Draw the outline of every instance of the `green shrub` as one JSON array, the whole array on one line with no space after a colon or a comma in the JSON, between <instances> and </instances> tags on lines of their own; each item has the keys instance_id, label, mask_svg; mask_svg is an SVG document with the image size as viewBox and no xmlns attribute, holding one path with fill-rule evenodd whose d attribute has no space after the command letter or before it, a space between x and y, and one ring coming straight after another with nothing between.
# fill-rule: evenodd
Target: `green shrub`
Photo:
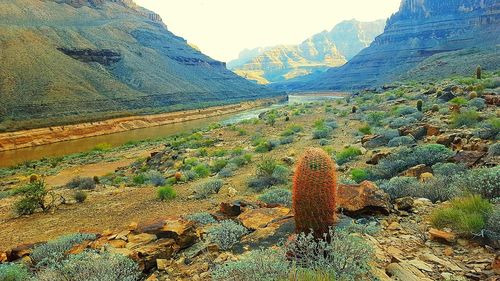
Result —
<instances>
[{"instance_id":1,"label":"green shrub","mask_svg":"<svg viewBox=\"0 0 500 281\"><path fill-rule=\"evenodd\" d=\"M434 211L431 216L431 222L434 227L441 229L447 227L451 229L455 232L463 236L471 236L479 233L485 228L487 220L489 217L493 209L491 203L479 196L474 195L468 197L456 198L452 200L450 206L445 206Z\"/></svg>"},{"instance_id":2,"label":"green shrub","mask_svg":"<svg viewBox=\"0 0 500 281\"><path fill-rule=\"evenodd\" d=\"M277 161L270 158L266 158L257 165L257 171L256 173L257 177L250 180L248 184L250 188L257 192L261 191L274 185L284 184L289 181L290 172L288 168L282 165L279 165Z\"/></svg>"},{"instance_id":3,"label":"green shrub","mask_svg":"<svg viewBox=\"0 0 500 281\"><path fill-rule=\"evenodd\" d=\"M484 99L480 98L475 98L468 101L467 106L470 108L474 108L478 110L484 110L486 107L486 103Z\"/></svg>"},{"instance_id":4,"label":"green shrub","mask_svg":"<svg viewBox=\"0 0 500 281\"><path fill-rule=\"evenodd\" d=\"M297 125L291 125L293 126L289 126L281 135L283 137L285 137L292 136L304 130L303 129L301 126Z\"/></svg>"},{"instance_id":5,"label":"green shrub","mask_svg":"<svg viewBox=\"0 0 500 281\"><path fill-rule=\"evenodd\" d=\"M175 198L176 197L176 193L172 186L167 186L169 185L158 188L158 198L163 201L171 200Z\"/></svg>"},{"instance_id":6,"label":"green shrub","mask_svg":"<svg viewBox=\"0 0 500 281\"><path fill-rule=\"evenodd\" d=\"M166 180L162 173L158 171L154 170L149 170L145 175L145 176L147 179L147 181L156 187L162 186L165 185L166 181Z\"/></svg>"},{"instance_id":7,"label":"green shrub","mask_svg":"<svg viewBox=\"0 0 500 281\"><path fill-rule=\"evenodd\" d=\"M259 196L259 200L267 204L281 204L281 205L290 207L292 204L292 193L290 190L282 188L275 188L277 189L272 189L267 191L263 194Z\"/></svg>"},{"instance_id":8,"label":"green shrub","mask_svg":"<svg viewBox=\"0 0 500 281\"><path fill-rule=\"evenodd\" d=\"M45 205L45 198L49 192L46 189L45 183L42 181L35 181L23 187L22 187L20 191L23 195L22 199L14 203L14 209L16 214L21 215L29 215L34 213L38 209L46 210L50 208L50 205Z\"/></svg>"},{"instance_id":9,"label":"green shrub","mask_svg":"<svg viewBox=\"0 0 500 281\"><path fill-rule=\"evenodd\" d=\"M211 170L215 173L217 173L223 169L228 163L228 161L224 159L216 159L218 160L214 160L211 164Z\"/></svg>"},{"instance_id":10,"label":"green shrub","mask_svg":"<svg viewBox=\"0 0 500 281\"><path fill-rule=\"evenodd\" d=\"M488 154L492 156L500 156L500 143L495 143L490 146L488 150Z\"/></svg>"},{"instance_id":11,"label":"green shrub","mask_svg":"<svg viewBox=\"0 0 500 281\"><path fill-rule=\"evenodd\" d=\"M207 233L209 241L218 245L220 249L225 250L223 251L229 250L239 241L241 237L248 233L248 230L243 226L231 220L224 220L218 224L213 226L208 229Z\"/></svg>"},{"instance_id":12,"label":"green shrub","mask_svg":"<svg viewBox=\"0 0 500 281\"><path fill-rule=\"evenodd\" d=\"M365 119L368 124L372 126L380 126L382 125L382 121L387 117L387 113L383 111L374 111L376 112L371 112L366 115Z\"/></svg>"},{"instance_id":13,"label":"green shrub","mask_svg":"<svg viewBox=\"0 0 500 281\"><path fill-rule=\"evenodd\" d=\"M81 203L83 203L87 198L87 194L83 191L76 191L74 194L74 198L76 202Z\"/></svg>"},{"instance_id":14,"label":"green shrub","mask_svg":"<svg viewBox=\"0 0 500 281\"><path fill-rule=\"evenodd\" d=\"M370 170L371 179L382 179L391 178L409 168L420 164L424 164L428 167L440 162L444 162L454 155L454 152L442 145L436 144L427 144L411 148L403 147L386 157L380 160L378 164L374 168Z\"/></svg>"},{"instance_id":15,"label":"green shrub","mask_svg":"<svg viewBox=\"0 0 500 281\"><path fill-rule=\"evenodd\" d=\"M465 98L461 97L456 97L449 101L449 102L453 104L462 106L467 104L467 100Z\"/></svg>"},{"instance_id":16,"label":"green shrub","mask_svg":"<svg viewBox=\"0 0 500 281\"><path fill-rule=\"evenodd\" d=\"M351 281L362 280L370 280L371 276L369 264L374 257L372 248L361 238L344 230L335 230L331 229L327 236L328 240L317 239L311 234L307 235L303 233L299 234L295 240L285 245L285 251L289 260L293 262L298 269L317 270L334 276L336 280L347 280Z\"/></svg>"},{"instance_id":17,"label":"green shrub","mask_svg":"<svg viewBox=\"0 0 500 281\"><path fill-rule=\"evenodd\" d=\"M447 177L436 177L423 183L412 177L394 177L387 181L380 181L380 188L384 190L393 200L399 198L405 197L426 198L434 202L448 200L460 194L461 194L460 190L450 184L451 179Z\"/></svg>"},{"instance_id":18,"label":"green shrub","mask_svg":"<svg viewBox=\"0 0 500 281\"><path fill-rule=\"evenodd\" d=\"M68 182L66 186L69 188L74 189L80 189L87 190L91 190L96 188L96 184L93 178L87 177L80 177L78 176L74 178L69 182Z\"/></svg>"},{"instance_id":19,"label":"green shrub","mask_svg":"<svg viewBox=\"0 0 500 281\"><path fill-rule=\"evenodd\" d=\"M401 136L392 139L388 142L388 146L391 147L408 146L412 145L416 143L415 139L411 136Z\"/></svg>"},{"instance_id":20,"label":"green shrub","mask_svg":"<svg viewBox=\"0 0 500 281\"><path fill-rule=\"evenodd\" d=\"M203 178L208 177L211 173L210 169L207 165L203 164L199 164L195 166L191 169L191 170L196 173L198 177Z\"/></svg>"},{"instance_id":21,"label":"green shrub","mask_svg":"<svg viewBox=\"0 0 500 281\"><path fill-rule=\"evenodd\" d=\"M369 135L372 134L372 127L371 129L370 125L366 125L360 128L359 129L358 131L365 135Z\"/></svg>"},{"instance_id":22,"label":"green shrub","mask_svg":"<svg viewBox=\"0 0 500 281\"><path fill-rule=\"evenodd\" d=\"M194 196L195 199L204 199L208 197L213 194L217 194L220 190L224 184L223 180L219 179L211 179L206 181L199 184L195 187Z\"/></svg>"},{"instance_id":23,"label":"green shrub","mask_svg":"<svg viewBox=\"0 0 500 281\"><path fill-rule=\"evenodd\" d=\"M463 126L470 127L471 127L477 124L480 118L480 117L479 113L473 110L463 112L459 113L454 113L452 116L451 122L453 127L455 128L459 128Z\"/></svg>"},{"instance_id":24,"label":"green shrub","mask_svg":"<svg viewBox=\"0 0 500 281\"><path fill-rule=\"evenodd\" d=\"M184 217L187 219L187 220L195 222L199 224L204 225L215 223L217 222L212 215L206 212L202 212L198 213L190 214Z\"/></svg>"},{"instance_id":25,"label":"green shrub","mask_svg":"<svg viewBox=\"0 0 500 281\"><path fill-rule=\"evenodd\" d=\"M500 167L494 167L492 168L487 168L475 169L467 171L467 173L456 176L450 181L453 186L457 189L464 191L465 193L480 194L483 198L492 199L500 199L500 185L498 184L500 181Z\"/></svg>"},{"instance_id":26,"label":"green shrub","mask_svg":"<svg viewBox=\"0 0 500 281\"><path fill-rule=\"evenodd\" d=\"M245 281L252 281L256 280L263 281L267 281L288 280L288 275L291 269L291 265L285 258L285 254L282 250L268 249L263 250L254 250L242 256L241 260L229 262L222 265L217 266L212 272L211 276L214 281L228 281L232 280Z\"/></svg>"},{"instance_id":27,"label":"green shrub","mask_svg":"<svg viewBox=\"0 0 500 281\"><path fill-rule=\"evenodd\" d=\"M360 183L368 179L369 178L369 174L367 170L365 169L352 169L351 172L351 176L354 181L358 183Z\"/></svg>"},{"instance_id":28,"label":"green shrub","mask_svg":"<svg viewBox=\"0 0 500 281\"><path fill-rule=\"evenodd\" d=\"M439 176L449 177L455 175L465 173L467 170L466 166L464 165L453 163L436 163L436 164L432 166L432 168L434 175Z\"/></svg>"},{"instance_id":29,"label":"green shrub","mask_svg":"<svg viewBox=\"0 0 500 281\"><path fill-rule=\"evenodd\" d=\"M487 222L486 229L486 235L492 239L497 241L500 240L500 205L496 205L493 209Z\"/></svg>"},{"instance_id":30,"label":"green shrub","mask_svg":"<svg viewBox=\"0 0 500 281\"><path fill-rule=\"evenodd\" d=\"M145 175L144 174L140 174L133 177L133 183L137 185L142 185L146 183L147 179Z\"/></svg>"},{"instance_id":31,"label":"green shrub","mask_svg":"<svg viewBox=\"0 0 500 281\"><path fill-rule=\"evenodd\" d=\"M50 241L44 244L39 245L34 247L32 252L30 256L34 263L40 266L47 266L56 264L61 261L65 257L65 253L71 249L76 245L81 243L87 240L95 240L97 235L91 234L78 233L76 234L72 234L60 237L58 239Z\"/></svg>"},{"instance_id":32,"label":"green shrub","mask_svg":"<svg viewBox=\"0 0 500 281\"><path fill-rule=\"evenodd\" d=\"M358 156L362 154L360 149L355 147L349 147L336 154L336 162L340 165L342 165L353 160Z\"/></svg>"},{"instance_id":33,"label":"green shrub","mask_svg":"<svg viewBox=\"0 0 500 281\"><path fill-rule=\"evenodd\" d=\"M76 255L71 255L56 266L46 268L37 273L37 281L72 280L100 281L104 280L109 281L140 281L141 273L137 264L129 258L120 254L112 254L107 252L99 253L92 251L86 251Z\"/></svg>"},{"instance_id":34,"label":"green shrub","mask_svg":"<svg viewBox=\"0 0 500 281\"><path fill-rule=\"evenodd\" d=\"M31 276L31 275L28 269L22 264L11 263L7 263L5 264L0 264L0 280L5 281L23 281L30 280Z\"/></svg>"},{"instance_id":35,"label":"green shrub","mask_svg":"<svg viewBox=\"0 0 500 281\"><path fill-rule=\"evenodd\" d=\"M112 149L112 145L107 143L99 143L101 144L97 144L93 149L93 151L103 152L108 151Z\"/></svg>"}]
</instances>

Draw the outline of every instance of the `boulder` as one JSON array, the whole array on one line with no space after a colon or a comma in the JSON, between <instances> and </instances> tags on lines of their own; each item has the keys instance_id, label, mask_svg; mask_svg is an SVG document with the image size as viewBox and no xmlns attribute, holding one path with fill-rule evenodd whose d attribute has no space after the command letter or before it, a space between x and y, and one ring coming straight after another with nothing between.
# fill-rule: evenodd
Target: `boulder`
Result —
<instances>
[{"instance_id":1,"label":"boulder","mask_svg":"<svg viewBox=\"0 0 500 281\"><path fill-rule=\"evenodd\" d=\"M425 173L432 173L432 169L424 164L420 164L420 165L415 166L408 169L399 174L399 176L410 177L414 177L420 179L421 175Z\"/></svg>"},{"instance_id":2,"label":"boulder","mask_svg":"<svg viewBox=\"0 0 500 281\"><path fill-rule=\"evenodd\" d=\"M500 275L500 254L497 254L493 262L492 263L491 267L492 269L495 273L495 274Z\"/></svg>"},{"instance_id":3,"label":"boulder","mask_svg":"<svg viewBox=\"0 0 500 281\"><path fill-rule=\"evenodd\" d=\"M32 250L36 245L37 244L22 244L10 250L10 253L6 253L10 262L18 260L26 256L30 255Z\"/></svg>"},{"instance_id":4,"label":"boulder","mask_svg":"<svg viewBox=\"0 0 500 281\"><path fill-rule=\"evenodd\" d=\"M222 202L220 205L220 212L225 215L229 217L235 217L241 214L242 212L242 207L240 203L238 202L234 203L230 203Z\"/></svg>"},{"instance_id":5,"label":"boulder","mask_svg":"<svg viewBox=\"0 0 500 281\"><path fill-rule=\"evenodd\" d=\"M487 104L489 105L500 106L500 95L484 95L483 97L486 103Z\"/></svg>"},{"instance_id":6,"label":"boulder","mask_svg":"<svg viewBox=\"0 0 500 281\"><path fill-rule=\"evenodd\" d=\"M399 198L395 200L395 207L397 210L404 211L408 211L412 210L414 205L414 201L413 198L409 197L402 197L404 198Z\"/></svg>"},{"instance_id":7,"label":"boulder","mask_svg":"<svg viewBox=\"0 0 500 281\"><path fill-rule=\"evenodd\" d=\"M370 149L386 145L388 143L388 139L381 135L365 135L362 139L361 141L364 148Z\"/></svg>"},{"instance_id":8,"label":"boulder","mask_svg":"<svg viewBox=\"0 0 500 281\"><path fill-rule=\"evenodd\" d=\"M287 217L290 217L290 209L283 207L278 207L274 208L269 208L249 209L244 212L237 217L242 223L247 228L256 230L257 229L266 227L269 223L276 221L281 220Z\"/></svg>"},{"instance_id":9,"label":"boulder","mask_svg":"<svg viewBox=\"0 0 500 281\"><path fill-rule=\"evenodd\" d=\"M455 95L450 91L445 91L445 92L441 94L438 98L439 99L442 101L447 102L451 100L457 96Z\"/></svg>"},{"instance_id":10,"label":"boulder","mask_svg":"<svg viewBox=\"0 0 500 281\"><path fill-rule=\"evenodd\" d=\"M379 152L372 155L371 159L366 162L367 164L376 165L378 164L380 160L390 155L390 152Z\"/></svg>"},{"instance_id":11,"label":"boulder","mask_svg":"<svg viewBox=\"0 0 500 281\"><path fill-rule=\"evenodd\" d=\"M365 181L357 185L344 185L340 184L338 187L337 198L337 202L338 208L342 210L344 213L353 215L378 213L389 214L391 207L389 196L372 182L368 181Z\"/></svg>"},{"instance_id":12,"label":"boulder","mask_svg":"<svg viewBox=\"0 0 500 281\"><path fill-rule=\"evenodd\" d=\"M400 127L399 132L401 136L406 136L410 135L416 140L420 140L424 138L427 134L427 130L425 126L409 126L407 127L401 128Z\"/></svg>"},{"instance_id":13,"label":"boulder","mask_svg":"<svg viewBox=\"0 0 500 281\"><path fill-rule=\"evenodd\" d=\"M415 281L431 281L432 279L427 278L423 273L414 266L408 262L404 262L398 263L392 263L387 266L386 271L394 280Z\"/></svg>"},{"instance_id":14,"label":"boulder","mask_svg":"<svg viewBox=\"0 0 500 281\"><path fill-rule=\"evenodd\" d=\"M135 249L134 250L138 259L136 260L144 271L148 271L157 266L156 259L171 259L175 253L176 253L181 249L176 243L174 239L167 238L165 239L161 239L149 244L144 245Z\"/></svg>"},{"instance_id":15,"label":"boulder","mask_svg":"<svg viewBox=\"0 0 500 281\"><path fill-rule=\"evenodd\" d=\"M188 221L182 218L172 218L158 221L150 224L144 225L138 227L138 231L143 233L154 234L158 239L165 238L169 238L174 239L181 249L188 247L194 244L198 238L196 234L195 226L193 222Z\"/></svg>"},{"instance_id":16,"label":"boulder","mask_svg":"<svg viewBox=\"0 0 500 281\"><path fill-rule=\"evenodd\" d=\"M437 136L441 134L441 129L439 127L428 124L425 124L424 126L426 130L426 135L429 136Z\"/></svg>"},{"instance_id":17,"label":"boulder","mask_svg":"<svg viewBox=\"0 0 500 281\"><path fill-rule=\"evenodd\" d=\"M463 164L470 168L478 164L483 157L486 156L487 153L483 151L460 151L452 158L453 162Z\"/></svg>"}]
</instances>

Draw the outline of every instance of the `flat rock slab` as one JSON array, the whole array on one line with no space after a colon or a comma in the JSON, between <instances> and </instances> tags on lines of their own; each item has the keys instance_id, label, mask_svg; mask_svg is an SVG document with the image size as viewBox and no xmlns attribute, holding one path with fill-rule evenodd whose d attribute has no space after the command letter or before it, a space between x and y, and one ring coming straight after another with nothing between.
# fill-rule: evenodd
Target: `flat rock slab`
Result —
<instances>
[{"instance_id":1,"label":"flat rock slab","mask_svg":"<svg viewBox=\"0 0 500 281\"><path fill-rule=\"evenodd\" d=\"M256 229L267 227L266 226L270 223L284 218L291 215L290 209L283 207L278 207L274 208L249 209L238 216L238 218L246 228L257 230Z\"/></svg>"}]
</instances>

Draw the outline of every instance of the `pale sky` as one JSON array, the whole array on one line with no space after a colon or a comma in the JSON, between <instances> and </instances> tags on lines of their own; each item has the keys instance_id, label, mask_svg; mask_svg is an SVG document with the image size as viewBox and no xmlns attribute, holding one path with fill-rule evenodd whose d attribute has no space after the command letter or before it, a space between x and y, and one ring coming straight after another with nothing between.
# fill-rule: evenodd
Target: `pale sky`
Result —
<instances>
[{"instance_id":1,"label":"pale sky","mask_svg":"<svg viewBox=\"0 0 500 281\"><path fill-rule=\"evenodd\" d=\"M297 44L312 35L325 30L329 30L340 21L354 18L363 21L370 21L388 17L397 11L401 0L135 0L136 3L158 13L171 31L191 43L199 47L201 51L215 59L227 62L238 57L240 50L283 44Z\"/></svg>"}]
</instances>

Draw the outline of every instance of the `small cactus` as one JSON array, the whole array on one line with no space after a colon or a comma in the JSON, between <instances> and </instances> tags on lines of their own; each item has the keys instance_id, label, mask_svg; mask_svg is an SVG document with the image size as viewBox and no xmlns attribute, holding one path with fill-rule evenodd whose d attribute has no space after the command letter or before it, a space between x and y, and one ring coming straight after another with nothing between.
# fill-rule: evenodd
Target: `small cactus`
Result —
<instances>
[{"instance_id":1,"label":"small cactus","mask_svg":"<svg viewBox=\"0 0 500 281\"><path fill-rule=\"evenodd\" d=\"M94 176L93 179L93 180L95 184L99 184L100 182L100 180L98 176Z\"/></svg>"},{"instance_id":2,"label":"small cactus","mask_svg":"<svg viewBox=\"0 0 500 281\"><path fill-rule=\"evenodd\" d=\"M174 176L176 180L176 181L180 181L182 178L182 173L180 172L176 172Z\"/></svg>"},{"instance_id":3,"label":"small cactus","mask_svg":"<svg viewBox=\"0 0 500 281\"><path fill-rule=\"evenodd\" d=\"M431 107L431 111L434 112L438 112L440 110L439 105L435 104Z\"/></svg>"},{"instance_id":4,"label":"small cactus","mask_svg":"<svg viewBox=\"0 0 500 281\"><path fill-rule=\"evenodd\" d=\"M470 91L469 98L471 100L478 97L478 96L477 92L473 91L471 93Z\"/></svg>"},{"instance_id":5,"label":"small cactus","mask_svg":"<svg viewBox=\"0 0 500 281\"><path fill-rule=\"evenodd\" d=\"M354 105L352 108L352 112L353 114L356 113L358 108L356 108L358 107Z\"/></svg>"},{"instance_id":6,"label":"small cactus","mask_svg":"<svg viewBox=\"0 0 500 281\"><path fill-rule=\"evenodd\" d=\"M422 112L423 102L422 100L418 100L417 103L417 110L421 112Z\"/></svg>"},{"instance_id":7,"label":"small cactus","mask_svg":"<svg viewBox=\"0 0 500 281\"><path fill-rule=\"evenodd\" d=\"M481 66L477 66L476 71L476 75L477 79L482 79L482 70Z\"/></svg>"},{"instance_id":8,"label":"small cactus","mask_svg":"<svg viewBox=\"0 0 500 281\"><path fill-rule=\"evenodd\" d=\"M335 166L331 158L327 153L320 149L314 148L308 148L298 162L293 182L293 209L295 214L296 230L297 234L303 232L307 233L311 232L317 238L323 238L324 236L335 223L336 199L336 177Z\"/></svg>"},{"instance_id":9,"label":"small cactus","mask_svg":"<svg viewBox=\"0 0 500 281\"><path fill-rule=\"evenodd\" d=\"M30 183L34 183L34 182L38 181L38 176L34 174L33 173L30 177L29 181Z\"/></svg>"}]
</instances>

